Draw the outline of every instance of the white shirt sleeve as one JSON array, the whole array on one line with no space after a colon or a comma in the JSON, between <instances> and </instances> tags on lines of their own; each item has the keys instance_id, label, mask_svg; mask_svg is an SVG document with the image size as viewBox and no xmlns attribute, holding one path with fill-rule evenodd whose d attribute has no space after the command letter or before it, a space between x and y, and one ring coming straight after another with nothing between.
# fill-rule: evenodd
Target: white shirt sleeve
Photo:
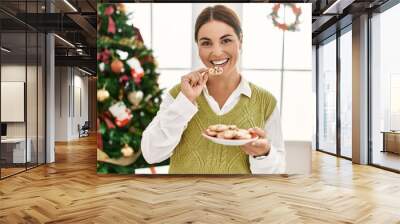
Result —
<instances>
[{"instance_id":1,"label":"white shirt sleeve","mask_svg":"<svg viewBox=\"0 0 400 224\"><path fill-rule=\"evenodd\" d=\"M175 99L168 93L165 95L158 112L151 122L144 131L142 135L141 148L144 159L150 164L161 162L169 158L172 154L174 149L178 144L185 129L188 123L197 112L199 110L181 91Z\"/></svg>"},{"instance_id":2,"label":"white shirt sleeve","mask_svg":"<svg viewBox=\"0 0 400 224\"><path fill-rule=\"evenodd\" d=\"M259 158L253 158L253 156L249 156L250 168L252 174L282 174L286 173L286 156L282 134L280 114L279 110L276 106L273 112L267 121L264 129L267 135L267 139L270 141L271 147L269 154L265 157L261 159Z\"/></svg>"}]
</instances>

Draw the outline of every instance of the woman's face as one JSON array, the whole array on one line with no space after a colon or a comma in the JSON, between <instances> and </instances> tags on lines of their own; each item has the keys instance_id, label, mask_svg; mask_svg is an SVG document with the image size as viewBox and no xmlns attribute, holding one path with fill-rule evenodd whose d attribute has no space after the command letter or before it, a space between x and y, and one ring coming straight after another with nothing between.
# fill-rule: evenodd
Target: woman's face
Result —
<instances>
[{"instance_id":1,"label":"woman's face","mask_svg":"<svg viewBox=\"0 0 400 224\"><path fill-rule=\"evenodd\" d=\"M199 55L201 60L206 67L213 67L215 66L222 67L224 71L222 75L230 74L236 71L236 66L239 59L239 52L241 48L241 41L234 31L232 27L223 22L213 20L200 27L198 34L198 43Z\"/></svg>"}]
</instances>

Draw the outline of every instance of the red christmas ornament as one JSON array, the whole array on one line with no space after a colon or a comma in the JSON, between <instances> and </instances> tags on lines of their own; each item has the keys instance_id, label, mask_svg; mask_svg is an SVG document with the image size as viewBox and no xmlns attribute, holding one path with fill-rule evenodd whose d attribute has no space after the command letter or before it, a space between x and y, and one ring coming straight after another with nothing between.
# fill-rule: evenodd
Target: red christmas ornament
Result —
<instances>
[{"instance_id":1,"label":"red christmas ornament","mask_svg":"<svg viewBox=\"0 0 400 224\"><path fill-rule=\"evenodd\" d=\"M119 80L120 83L124 83L128 81L129 80L129 76L128 75L124 75L120 77Z\"/></svg>"},{"instance_id":2,"label":"red christmas ornament","mask_svg":"<svg viewBox=\"0 0 400 224\"><path fill-rule=\"evenodd\" d=\"M134 68L131 68L131 76L133 77L134 81L136 84L140 84L143 76L144 76L144 73L140 71L141 72L137 72Z\"/></svg>"},{"instance_id":3,"label":"red christmas ornament","mask_svg":"<svg viewBox=\"0 0 400 224\"><path fill-rule=\"evenodd\" d=\"M115 34L116 30L116 25L111 16L108 18L108 28L107 32L110 33Z\"/></svg>"},{"instance_id":4,"label":"red christmas ornament","mask_svg":"<svg viewBox=\"0 0 400 224\"><path fill-rule=\"evenodd\" d=\"M97 53L97 58L98 62L99 60L107 64L109 63L109 59L111 55L111 52L107 49L106 48L103 52L99 53Z\"/></svg>"},{"instance_id":5,"label":"red christmas ornament","mask_svg":"<svg viewBox=\"0 0 400 224\"><path fill-rule=\"evenodd\" d=\"M123 72L123 69L124 65L122 61L121 63L121 61L117 59L115 60L111 63L111 68L112 72L113 72L117 74L119 74Z\"/></svg>"},{"instance_id":6,"label":"red christmas ornament","mask_svg":"<svg viewBox=\"0 0 400 224\"><path fill-rule=\"evenodd\" d=\"M114 12L114 10L113 6L110 5L110 6L105 9L105 13L103 13L107 16L111 16Z\"/></svg>"},{"instance_id":7,"label":"red christmas ornament","mask_svg":"<svg viewBox=\"0 0 400 224\"><path fill-rule=\"evenodd\" d=\"M127 125L130 121L130 118L128 119L129 118L125 119L121 119L121 120L117 118L116 117L115 122L118 127L123 127Z\"/></svg>"}]
</instances>

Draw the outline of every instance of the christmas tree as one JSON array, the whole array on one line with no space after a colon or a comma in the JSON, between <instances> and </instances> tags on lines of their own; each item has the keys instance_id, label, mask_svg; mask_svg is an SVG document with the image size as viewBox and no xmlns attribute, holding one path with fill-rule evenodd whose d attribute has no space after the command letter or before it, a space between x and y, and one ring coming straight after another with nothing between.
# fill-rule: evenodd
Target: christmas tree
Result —
<instances>
[{"instance_id":1,"label":"christmas tree","mask_svg":"<svg viewBox=\"0 0 400 224\"><path fill-rule=\"evenodd\" d=\"M98 126L97 173L114 173L133 174L137 168L149 167L141 155L140 146L142 133L158 111L161 100L161 95L163 91L159 89L157 80L159 75L156 71L156 64L151 50L145 47L137 29L127 23L128 18L123 4L98 4L97 45L97 102ZM164 164L169 163L165 160Z\"/></svg>"}]
</instances>

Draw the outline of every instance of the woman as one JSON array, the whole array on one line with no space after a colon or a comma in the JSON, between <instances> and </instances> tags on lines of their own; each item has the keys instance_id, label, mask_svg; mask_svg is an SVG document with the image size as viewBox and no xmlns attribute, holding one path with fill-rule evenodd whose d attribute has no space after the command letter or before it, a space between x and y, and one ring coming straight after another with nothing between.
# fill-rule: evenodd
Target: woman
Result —
<instances>
[{"instance_id":1,"label":"woman","mask_svg":"<svg viewBox=\"0 0 400 224\"><path fill-rule=\"evenodd\" d=\"M238 69L238 64L243 38L242 31L238 17L231 9L221 5L205 8L198 17L195 26L195 40L198 46L200 59L206 67L190 73L182 77L181 82L169 91L164 98L157 115L143 133L141 147L144 158L149 163L158 163L170 158L170 166L169 173L176 174L258 174L285 173L285 152L282 137L279 112L277 108L276 100L269 92L246 81ZM212 143L200 134L208 127L215 124L233 124L241 128L248 129L254 135L258 135L259 139L242 146L226 146ZM219 75L209 74L208 69L215 67L222 68L223 72Z\"/></svg>"}]
</instances>

